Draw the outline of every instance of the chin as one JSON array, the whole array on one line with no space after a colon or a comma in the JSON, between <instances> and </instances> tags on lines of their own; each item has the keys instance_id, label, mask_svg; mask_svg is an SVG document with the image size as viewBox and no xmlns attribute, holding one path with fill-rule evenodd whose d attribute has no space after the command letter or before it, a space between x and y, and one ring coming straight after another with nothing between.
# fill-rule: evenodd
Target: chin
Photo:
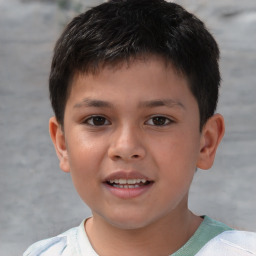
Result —
<instances>
[{"instance_id":1,"label":"chin","mask_svg":"<svg viewBox=\"0 0 256 256\"><path fill-rule=\"evenodd\" d=\"M112 215L111 218L105 218L106 221L111 225L116 228L126 230L131 230L140 229L150 225L150 224L154 222L153 220L150 220L148 214L144 215L139 214L134 214L127 212L125 214L119 215Z\"/></svg>"}]
</instances>

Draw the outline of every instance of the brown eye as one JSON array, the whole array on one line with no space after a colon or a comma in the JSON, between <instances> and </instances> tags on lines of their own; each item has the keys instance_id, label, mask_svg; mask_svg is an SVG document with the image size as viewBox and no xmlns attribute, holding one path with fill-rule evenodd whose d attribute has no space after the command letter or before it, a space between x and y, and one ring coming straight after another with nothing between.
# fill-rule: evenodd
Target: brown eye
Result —
<instances>
[{"instance_id":1,"label":"brown eye","mask_svg":"<svg viewBox=\"0 0 256 256\"><path fill-rule=\"evenodd\" d=\"M164 126L169 124L172 123L172 119L171 121L169 118L162 116L157 116L150 118L146 123L146 124L154 126Z\"/></svg>"},{"instance_id":2,"label":"brown eye","mask_svg":"<svg viewBox=\"0 0 256 256\"><path fill-rule=\"evenodd\" d=\"M154 117L152 120L155 126L156 125L165 125L167 118L163 117Z\"/></svg>"},{"instance_id":3,"label":"brown eye","mask_svg":"<svg viewBox=\"0 0 256 256\"><path fill-rule=\"evenodd\" d=\"M86 122L85 123L90 125L93 126L98 126L109 125L110 123L105 117L101 116L92 116L84 121Z\"/></svg>"}]
</instances>

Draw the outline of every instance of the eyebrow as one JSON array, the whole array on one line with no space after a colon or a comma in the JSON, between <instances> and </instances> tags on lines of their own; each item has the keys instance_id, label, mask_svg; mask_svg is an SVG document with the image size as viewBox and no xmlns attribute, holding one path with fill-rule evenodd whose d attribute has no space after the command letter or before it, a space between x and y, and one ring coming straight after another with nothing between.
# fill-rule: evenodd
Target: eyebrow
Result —
<instances>
[{"instance_id":1,"label":"eyebrow","mask_svg":"<svg viewBox=\"0 0 256 256\"><path fill-rule=\"evenodd\" d=\"M140 107L149 108L159 107L163 106L172 108L177 106L182 108L185 109L185 107L180 101L171 99L159 99L155 100L151 100L143 102L142 101L139 105Z\"/></svg>"},{"instance_id":2,"label":"eyebrow","mask_svg":"<svg viewBox=\"0 0 256 256\"><path fill-rule=\"evenodd\" d=\"M74 105L74 108L86 107L90 107L107 108L112 108L113 106L114 105L109 102L104 101L100 100L97 100L86 98L84 99L80 102Z\"/></svg>"},{"instance_id":3,"label":"eyebrow","mask_svg":"<svg viewBox=\"0 0 256 256\"><path fill-rule=\"evenodd\" d=\"M139 103L139 108L147 108L162 107L160 106L172 108L177 106L183 109L185 109L185 106L179 101L171 99L155 99L157 100L152 100L144 101ZM105 101L87 98L85 98L80 102L75 104L73 108L88 107L107 108L113 108L114 106L112 103Z\"/></svg>"}]
</instances>

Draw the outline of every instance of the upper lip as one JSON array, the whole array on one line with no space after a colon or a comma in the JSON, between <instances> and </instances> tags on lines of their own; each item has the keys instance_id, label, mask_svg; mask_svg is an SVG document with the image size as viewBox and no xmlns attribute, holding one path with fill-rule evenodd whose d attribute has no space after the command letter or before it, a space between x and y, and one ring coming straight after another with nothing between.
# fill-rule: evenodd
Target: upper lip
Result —
<instances>
[{"instance_id":1,"label":"upper lip","mask_svg":"<svg viewBox=\"0 0 256 256\"><path fill-rule=\"evenodd\" d=\"M152 181L151 179L144 175L139 172L135 171L118 171L113 173L112 173L105 178L104 181L105 182L107 182L111 180L124 179L145 179L147 181Z\"/></svg>"}]
</instances>

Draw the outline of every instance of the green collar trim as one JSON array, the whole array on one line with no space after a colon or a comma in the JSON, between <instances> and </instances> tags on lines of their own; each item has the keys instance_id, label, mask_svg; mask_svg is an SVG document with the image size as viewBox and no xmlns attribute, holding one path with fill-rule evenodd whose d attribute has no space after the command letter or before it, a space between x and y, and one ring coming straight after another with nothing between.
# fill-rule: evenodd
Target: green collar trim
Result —
<instances>
[{"instance_id":1,"label":"green collar trim","mask_svg":"<svg viewBox=\"0 0 256 256\"><path fill-rule=\"evenodd\" d=\"M186 244L173 254L169 255L172 256L193 256L197 253L198 253L201 248L209 241L213 238L227 230L231 230L233 229L224 224L220 222L214 220L207 216L203 216L204 220L203 221L192 237L188 240Z\"/></svg>"}]
</instances>

